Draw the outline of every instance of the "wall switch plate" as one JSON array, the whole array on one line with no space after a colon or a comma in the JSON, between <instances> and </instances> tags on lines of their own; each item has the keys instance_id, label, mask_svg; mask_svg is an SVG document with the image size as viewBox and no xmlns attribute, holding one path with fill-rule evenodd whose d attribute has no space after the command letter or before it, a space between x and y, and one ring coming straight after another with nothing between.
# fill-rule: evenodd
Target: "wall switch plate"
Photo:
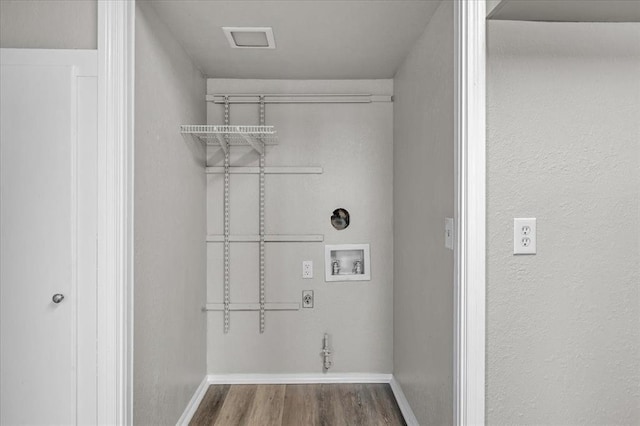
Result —
<instances>
[{"instance_id":1,"label":"wall switch plate","mask_svg":"<svg viewBox=\"0 0 640 426\"><path fill-rule=\"evenodd\" d=\"M309 279L313 278L313 261L307 260L309 261L303 261L302 264L302 278L305 279Z\"/></svg>"},{"instance_id":2,"label":"wall switch plate","mask_svg":"<svg viewBox=\"0 0 640 426\"><path fill-rule=\"evenodd\" d=\"M514 246L514 254L536 254L537 250L537 241L536 218L514 218L513 240Z\"/></svg>"},{"instance_id":3,"label":"wall switch plate","mask_svg":"<svg viewBox=\"0 0 640 426\"><path fill-rule=\"evenodd\" d=\"M302 307L305 308L313 308L314 304L314 292L311 290L303 290L302 293Z\"/></svg>"},{"instance_id":4,"label":"wall switch plate","mask_svg":"<svg viewBox=\"0 0 640 426\"><path fill-rule=\"evenodd\" d=\"M454 223L453 218L445 218L445 247L451 250L455 249L454 248Z\"/></svg>"}]
</instances>

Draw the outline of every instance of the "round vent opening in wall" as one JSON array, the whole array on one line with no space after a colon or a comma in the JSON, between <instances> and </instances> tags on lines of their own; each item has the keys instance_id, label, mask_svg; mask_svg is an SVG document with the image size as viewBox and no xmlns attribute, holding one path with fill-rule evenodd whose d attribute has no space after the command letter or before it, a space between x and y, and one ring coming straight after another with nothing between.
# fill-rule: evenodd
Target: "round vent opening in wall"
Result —
<instances>
[{"instance_id":1,"label":"round vent opening in wall","mask_svg":"<svg viewBox=\"0 0 640 426\"><path fill-rule=\"evenodd\" d=\"M350 222L350 216L348 210L341 208L337 208L339 209L334 210L331 218L331 223L334 228L338 230L342 230L348 227Z\"/></svg>"}]
</instances>

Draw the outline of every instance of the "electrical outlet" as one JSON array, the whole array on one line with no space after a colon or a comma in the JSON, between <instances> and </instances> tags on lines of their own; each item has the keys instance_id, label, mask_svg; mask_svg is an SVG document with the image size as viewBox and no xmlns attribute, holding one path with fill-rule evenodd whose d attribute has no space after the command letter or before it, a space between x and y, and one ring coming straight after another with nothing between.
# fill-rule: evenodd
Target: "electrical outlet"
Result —
<instances>
[{"instance_id":1,"label":"electrical outlet","mask_svg":"<svg viewBox=\"0 0 640 426\"><path fill-rule=\"evenodd\" d=\"M303 261L302 266L302 278L305 279L309 279L313 278L313 261L308 260L310 261Z\"/></svg>"},{"instance_id":2,"label":"electrical outlet","mask_svg":"<svg viewBox=\"0 0 640 426\"><path fill-rule=\"evenodd\" d=\"M314 304L314 292L311 290L303 290L302 293L302 307L305 308L313 308Z\"/></svg>"},{"instance_id":3,"label":"electrical outlet","mask_svg":"<svg viewBox=\"0 0 640 426\"><path fill-rule=\"evenodd\" d=\"M536 218L514 218L513 243L514 241L514 254L537 254L537 239Z\"/></svg>"}]
</instances>

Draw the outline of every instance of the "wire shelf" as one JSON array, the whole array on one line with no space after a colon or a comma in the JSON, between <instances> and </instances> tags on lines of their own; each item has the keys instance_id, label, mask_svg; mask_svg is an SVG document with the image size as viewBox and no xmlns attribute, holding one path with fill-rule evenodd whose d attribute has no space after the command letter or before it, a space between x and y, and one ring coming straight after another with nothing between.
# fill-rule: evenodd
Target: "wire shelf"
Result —
<instances>
[{"instance_id":1,"label":"wire shelf","mask_svg":"<svg viewBox=\"0 0 640 426\"><path fill-rule=\"evenodd\" d=\"M218 145L224 148L227 141L230 146L250 146L254 147L262 145L275 145L278 141L277 135L274 126L242 125L181 125L181 134L189 134L208 145Z\"/></svg>"}]
</instances>

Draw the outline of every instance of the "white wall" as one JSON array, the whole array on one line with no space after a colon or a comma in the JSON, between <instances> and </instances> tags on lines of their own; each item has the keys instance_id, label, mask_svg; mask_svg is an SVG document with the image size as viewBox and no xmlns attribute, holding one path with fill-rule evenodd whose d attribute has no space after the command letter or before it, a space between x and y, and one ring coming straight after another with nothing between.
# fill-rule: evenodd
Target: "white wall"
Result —
<instances>
[{"instance_id":1,"label":"white wall","mask_svg":"<svg viewBox=\"0 0 640 426\"><path fill-rule=\"evenodd\" d=\"M205 245L206 221L206 183L204 171L204 148L182 138L179 132L179 124L206 122L205 80L148 4L138 1L136 9L135 166L135 274L134 363L134 423L142 425L175 424L206 373L206 316L201 310L206 300L206 249Z\"/></svg>"},{"instance_id":2,"label":"white wall","mask_svg":"<svg viewBox=\"0 0 640 426\"><path fill-rule=\"evenodd\" d=\"M444 247L444 219L453 216L454 200L454 56L453 3L445 1L439 7L423 34L395 76L394 85L394 266L394 374L399 381L420 423L426 425L452 424L453 322L453 252Z\"/></svg>"},{"instance_id":3,"label":"white wall","mask_svg":"<svg viewBox=\"0 0 640 426\"><path fill-rule=\"evenodd\" d=\"M97 0L1 0L0 5L0 48L24 48L97 49Z\"/></svg>"},{"instance_id":4,"label":"white wall","mask_svg":"<svg viewBox=\"0 0 640 426\"><path fill-rule=\"evenodd\" d=\"M640 24L586 24L514 22L489 22L488 93L488 142L487 379L486 384L487 420L488 424L640 424L640 245ZM514 217L537 217L537 256L512 256L512 229Z\"/></svg>"},{"instance_id":5,"label":"white wall","mask_svg":"<svg viewBox=\"0 0 640 426\"><path fill-rule=\"evenodd\" d=\"M267 148L266 166L318 165L324 168L323 175L266 175L266 232L277 234L325 234L325 243L266 243L266 296L268 302L301 302L301 290L308 289L315 291L315 307L294 312L267 312L265 334L259 334L259 316L257 312L231 312L230 334L223 334L223 312L208 312L208 373L322 373L321 351L323 332L331 334L334 355L332 372L361 372L390 373L392 369L392 281L393 275L392 192L392 103L365 104L267 104L266 123L276 126L280 140L279 146ZM224 80L208 79L208 93L367 93L392 95L392 80L360 81ZM371 243L371 282L325 283L324 278L324 244ZM258 234L258 175L232 175L231 184L231 234ZM256 302L258 298L258 244L231 243L231 302ZM223 303L223 270L222 243L208 244L208 303ZM208 232L220 235L223 230L222 175L210 175L208 179ZM258 105L231 105L231 124L258 124ZM331 212L340 206L351 212L351 225L343 231L337 231L330 224ZM232 165L256 165L257 155L247 148L233 148ZM212 124L223 124L223 105L208 104L208 121ZM314 279L301 279L303 260L314 260ZM209 161L210 165L222 165L220 149L211 148Z\"/></svg>"}]
</instances>

